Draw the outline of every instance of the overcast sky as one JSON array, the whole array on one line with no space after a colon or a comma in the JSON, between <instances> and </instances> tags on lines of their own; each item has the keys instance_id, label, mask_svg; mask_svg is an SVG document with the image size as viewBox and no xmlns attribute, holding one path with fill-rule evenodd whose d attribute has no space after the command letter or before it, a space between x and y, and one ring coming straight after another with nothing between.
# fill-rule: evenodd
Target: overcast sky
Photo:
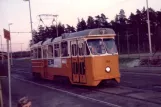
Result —
<instances>
[{"instance_id":1,"label":"overcast sky","mask_svg":"<svg viewBox=\"0 0 161 107\"><path fill-rule=\"evenodd\" d=\"M57 14L59 15L58 20L64 24L68 24L71 25L76 26L77 20L79 18L83 18L86 20L89 15L94 16L103 13L109 18L109 21L113 19L114 19L115 15L119 13L120 9L124 9L127 16L132 12L135 13L136 9L142 9L145 5L146 7L146 0L31 0L32 13L33 23L34 28L37 29L39 21L37 15L42 14ZM3 35L3 28L8 29L8 23L13 23L13 25L11 25L11 32L29 32L30 30L30 26L28 2L26 2L22 0L0 0L0 35ZM31 34L11 34L12 38L13 48L14 51L20 51L21 48L19 43L24 43L22 49L25 50L28 48L29 41L31 38ZM149 0L149 7L151 7L156 10L160 10L161 8L161 0ZM49 20L44 20L45 23L50 23L53 21ZM6 44L6 42L3 38L3 44Z\"/></svg>"}]
</instances>

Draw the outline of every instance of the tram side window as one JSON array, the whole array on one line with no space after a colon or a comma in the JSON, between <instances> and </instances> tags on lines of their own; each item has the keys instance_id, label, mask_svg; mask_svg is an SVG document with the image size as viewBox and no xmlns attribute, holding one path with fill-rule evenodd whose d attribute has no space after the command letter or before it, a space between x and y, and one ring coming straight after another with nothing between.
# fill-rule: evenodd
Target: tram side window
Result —
<instances>
[{"instance_id":1,"label":"tram side window","mask_svg":"<svg viewBox=\"0 0 161 107\"><path fill-rule=\"evenodd\" d=\"M37 59L37 49L34 49L34 51L33 55L34 59Z\"/></svg>"},{"instance_id":2,"label":"tram side window","mask_svg":"<svg viewBox=\"0 0 161 107\"><path fill-rule=\"evenodd\" d=\"M54 56L56 57L60 57L60 48L59 44L54 44Z\"/></svg>"},{"instance_id":3,"label":"tram side window","mask_svg":"<svg viewBox=\"0 0 161 107\"><path fill-rule=\"evenodd\" d=\"M45 45L43 48L43 58L47 58L47 49Z\"/></svg>"},{"instance_id":4,"label":"tram side window","mask_svg":"<svg viewBox=\"0 0 161 107\"><path fill-rule=\"evenodd\" d=\"M34 50L31 50L30 54L31 58L34 58Z\"/></svg>"},{"instance_id":5,"label":"tram side window","mask_svg":"<svg viewBox=\"0 0 161 107\"><path fill-rule=\"evenodd\" d=\"M74 48L72 44L71 49L71 53L73 57L74 54Z\"/></svg>"},{"instance_id":6,"label":"tram side window","mask_svg":"<svg viewBox=\"0 0 161 107\"><path fill-rule=\"evenodd\" d=\"M85 55L90 55L90 52L88 47L86 43L85 44Z\"/></svg>"},{"instance_id":7,"label":"tram side window","mask_svg":"<svg viewBox=\"0 0 161 107\"><path fill-rule=\"evenodd\" d=\"M53 47L54 46L50 45L48 47L48 57L51 58L53 57Z\"/></svg>"},{"instance_id":8,"label":"tram side window","mask_svg":"<svg viewBox=\"0 0 161 107\"><path fill-rule=\"evenodd\" d=\"M79 56L83 56L84 54L84 44L82 43L81 42L78 46L79 52Z\"/></svg>"},{"instance_id":9,"label":"tram side window","mask_svg":"<svg viewBox=\"0 0 161 107\"><path fill-rule=\"evenodd\" d=\"M61 45L61 56L64 57L69 56L68 53L68 43L66 42L62 42Z\"/></svg>"},{"instance_id":10,"label":"tram side window","mask_svg":"<svg viewBox=\"0 0 161 107\"><path fill-rule=\"evenodd\" d=\"M41 52L41 48L38 48L38 58L42 58Z\"/></svg>"},{"instance_id":11,"label":"tram side window","mask_svg":"<svg viewBox=\"0 0 161 107\"><path fill-rule=\"evenodd\" d=\"M77 45L75 44L73 44L72 47L72 56L77 56L78 53L77 49Z\"/></svg>"}]
</instances>

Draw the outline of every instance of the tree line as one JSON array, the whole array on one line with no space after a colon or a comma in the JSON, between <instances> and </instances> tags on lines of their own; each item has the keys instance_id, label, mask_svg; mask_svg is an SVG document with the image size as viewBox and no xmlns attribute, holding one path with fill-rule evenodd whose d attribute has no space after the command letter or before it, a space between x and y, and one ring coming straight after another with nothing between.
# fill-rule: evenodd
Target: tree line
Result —
<instances>
[{"instance_id":1,"label":"tree line","mask_svg":"<svg viewBox=\"0 0 161 107\"><path fill-rule=\"evenodd\" d=\"M88 16L87 20L83 19L84 18L78 19L77 26L75 27L68 25L70 24L65 25L61 23L58 23L57 27L54 25L52 25L48 27L43 27L41 24L38 28L38 30L33 30L34 39L34 43L38 43L40 41L44 41L48 38L53 38L57 37L57 30L56 28L58 28L58 35L61 36L61 34L65 33L69 33L73 32L80 31L87 29L102 28L113 28L117 35L116 38L116 42L118 49L120 53L132 53L145 52L149 52L149 44L148 35L147 16L147 10L143 7L142 11L138 9L137 8L136 13L131 13L129 17L125 16L125 12L122 8L118 14L117 13L114 20L108 21L108 17L104 14L103 13L94 17L92 16ZM160 30L161 22L161 11L155 11L154 9L150 8L149 9L150 22L151 34L151 38L153 51L160 50L161 50L159 44L161 41L161 28Z\"/></svg>"}]
</instances>

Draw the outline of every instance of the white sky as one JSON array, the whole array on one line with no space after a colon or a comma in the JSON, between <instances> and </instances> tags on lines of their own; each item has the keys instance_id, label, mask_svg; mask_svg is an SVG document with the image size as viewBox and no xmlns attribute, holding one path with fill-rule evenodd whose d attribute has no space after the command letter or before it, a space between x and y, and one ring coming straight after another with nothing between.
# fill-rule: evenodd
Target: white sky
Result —
<instances>
[{"instance_id":1,"label":"white sky","mask_svg":"<svg viewBox=\"0 0 161 107\"><path fill-rule=\"evenodd\" d=\"M42 14L57 14L59 15L58 20L64 24L68 24L71 25L76 26L77 20L77 18L83 18L86 20L89 15L94 16L98 15L99 14L104 13L109 19L110 20L114 19L115 15L119 13L120 9L124 9L127 16L132 12L135 13L136 9L142 9L144 5L145 7L146 5L146 0L31 0L32 14L33 21L33 25L35 29L38 27L38 23L39 21L37 15ZM8 23L13 23L13 25L11 25L11 32L29 32L30 30L30 26L28 2L24 2L23 0L0 0L0 35L4 36L3 35L3 28L8 29ZM13 47L13 51L20 51L21 49L20 44L17 43L24 43L22 48L23 50L27 50L29 42L31 38L31 34L24 34L20 33L22 34L11 34L12 38ZM149 0L149 7L151 7L155 9L156 10L160 10L161 8L161 0ZM3 40L3 44L7 44L4 38Z\"/></svg>"}]
</instances>

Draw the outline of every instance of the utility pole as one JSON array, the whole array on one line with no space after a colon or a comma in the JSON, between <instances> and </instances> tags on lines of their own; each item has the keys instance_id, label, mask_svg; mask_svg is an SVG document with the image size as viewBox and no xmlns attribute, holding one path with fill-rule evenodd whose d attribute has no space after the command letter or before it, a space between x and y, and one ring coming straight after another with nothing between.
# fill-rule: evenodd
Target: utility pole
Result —
<instances>
[{"instance_id":1,"label":"utility pole","mask_svg":"<svg viewBox=\"0 0 161 107\"><path fill-rule=\"evenodd\" d=\"M2 40L2 35L0 35L1 37L1 57L2 59L1 60L2 65L4 61L3 53Z\"/></svg>"},{"instance_id":2,"label":"utility pole","mask_svg":"<svg viewBox=\"0 0 161 107\"><path fill-rule=\"evenodd\" d=\"M127 41L127 46L128 56L129 58L129 43L128 39L129 35L128 36L128 31L126 31Z\"/></svg>"},{"instance_id":3,"label":"utility pole","mask_svg":"<svg viewBox=\"0 0 161 107\"><path fill-rule=\"evenodd\" d=\"M137 32L138 40L138 47L139 59L140 57L140 40L139 35L140 37L139 32L139 28L137 28Z\"/></svg>"},{"instance_id":4,"label":"utility pole","mask_svg":"<svg viewBox=\"0 0 161 107\"><path fill-rule=\"evenodd\" d=\"M10 35L10 31L9 31L5 29L3 30L4 32L4 38L6 39L7 45L7 53L8 67L8 87L9 91L8 89L9 93L9 94L8 98L9 96L8 104L9 102L9 107L12 107L12 100L11 96L12 98L11 93L11 67L10 63L11 59L10 61L10 55L9 44L9 40L11 40Z\"/></svg>"},{"instance_id":5,"label":"utility pole","mask_svg":"<svg viewBox=\"0 0 161 107\"><path fill-rule=\"evenodd\" d=\"M147 19L148 29L148 33L149 41L149 45L150 57L152 54L152 50L151 37L151 31L150 26L149 13L148 0L146 0L147 8L147 17L148 21Z\"/></svg>"},{"instance_id":6,"label":"utility pole","mask_svg":"<svg viewBox=\"0 0 161 107\"><path fill-rule=\"evenodd\" d=\"M29 3L29 7L30 19L31 32L32 40L32 44L34 39L33 36L33 32L32 31L33 27L32 22L32 18L31 5L30 0L25 0L23 1L28 1Z\"/></svg>"},{"instance_id":7,"label":"utility pole","mask_svg":"<svg viewBox=\"0 0 161 107\"><path fill-rule=\"evenodd\" d=\"M120 43L119 36L120 36L118 32L118 44L119 54L120 52Z\"/></svg>"},{"instance_id":8,"label":"utility pole","mask_svg":"<svg viewBox=\"0 0 161 107\"><path fill-rule=\"evenodd\" d=\"M58 30L57 19L58 15L56 15L56 27L57 31L56 29L57 35L58 38Z\"/></svg>"},{"instance_id":9,"label":"utility pole","mask_svg":"<svg viewBox=\"0 0 161 107\"><path fill-rule=\"evenodd\" d=\"M12 58L12 45L11 45L11 39L10 39L10 56L11 58L10 58L11 59L11 65L13 65L13 58ZM10 27L12 25L12 23L9 23L8 26L9 27L9 32L10 32ZM10 34L11 34L11 33ZM11 35L10 35L11 36Z\"/></svg>"},{"instance_id":10,"label":"utility pole","mask_svg":"<svg viewBox=\"0 0 161 107\"><path fill-rule=\"evenodd\" d=\"M11 68L10 64L11 66L10 60L11 62L10 57L9 44L9 40L5 40L7 41L7 47L8 61L8 75L9 89L9 107L12 107L12 99L11 96L12 98L11 93Z\"/></svg>"}]
</instances>

